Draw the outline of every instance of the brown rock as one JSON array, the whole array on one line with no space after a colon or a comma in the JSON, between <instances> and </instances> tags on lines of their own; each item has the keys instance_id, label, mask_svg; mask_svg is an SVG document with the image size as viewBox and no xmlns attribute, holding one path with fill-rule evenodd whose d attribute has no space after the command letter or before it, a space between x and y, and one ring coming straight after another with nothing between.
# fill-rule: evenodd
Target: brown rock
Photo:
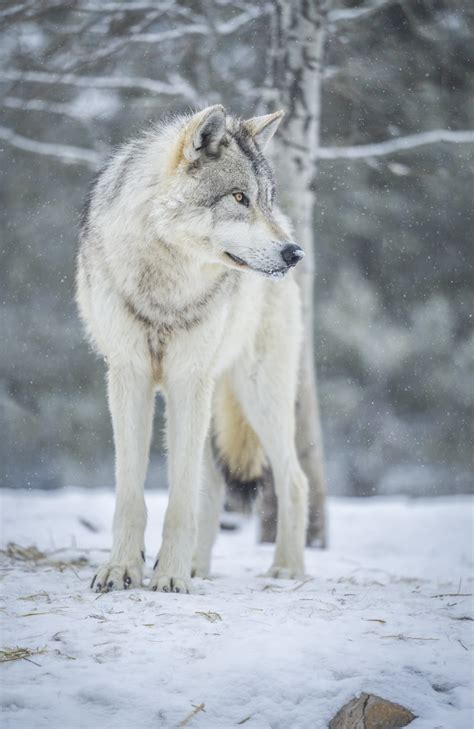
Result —
<instances>
[{"instance_id":1,"label":"brown rock","mask_svg":"<svg viewBox=\"0 0 474 729\"><path fill-rule=\"evenodd\" d=\"M329 725L329 729L400 729L406 726L416 718L412 712L400 705L371 694L362 693L359 697L353 699L340 709Z\"/></svg>"}]
</instances>

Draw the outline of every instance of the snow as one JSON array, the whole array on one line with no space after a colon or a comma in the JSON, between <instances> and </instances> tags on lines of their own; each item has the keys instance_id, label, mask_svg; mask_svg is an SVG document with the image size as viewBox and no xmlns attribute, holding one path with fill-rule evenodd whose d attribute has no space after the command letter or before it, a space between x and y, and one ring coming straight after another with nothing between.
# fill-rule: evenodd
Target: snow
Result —
<instances>
[{"instance_id":1,"label":"snow","mask_svg":"<svg viewBox=\"0 0 474 729\"><path fill-rule=\"evenodd\" d=\"M403 704L418 716L412 729L460 729L473 727L472 678L474 643L472 629L472 556L473 501L467 496L412 500L397 498L362 500L340 499L329 501L330 547L326 552L307 550L308 581L290 582L259 577L271 562L272 546L256 544L254 520L243 521L241 530L219 534L212 580L195 580L194 595L160 594L143 589L97 596L87 589L95 567L105 556L110 543L113 493L67 489L55 492L2 491L2 546L11 541L53 553L49 559L65 561L85 556L90 564L61 572L55 566L14 560L2 553L1 647L44 648L44 653L1 665L3 729L156 728L176 727L195 711L187 726L224 729L242 724L249 729L322 729L345 702L363 690ZM158 545L166 494L148 493L147 565L149 574ZM80 519L98 528L95 534Z\"/></svg>"}]
</instances>

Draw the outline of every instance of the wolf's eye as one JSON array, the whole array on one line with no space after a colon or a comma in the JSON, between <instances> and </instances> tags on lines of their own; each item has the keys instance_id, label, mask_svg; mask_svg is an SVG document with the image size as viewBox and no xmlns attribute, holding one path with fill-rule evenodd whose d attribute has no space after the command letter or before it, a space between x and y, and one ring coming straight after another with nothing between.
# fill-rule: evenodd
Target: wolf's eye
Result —
<instances>
[{"instance_id":1,"label":"wolf's eye","mask_svg":"<svg viewBox=\"0 0 474 729\"><path fill-rule=\"evenodd\" d=\"M236 192L232 194L234 198L239 204L245 205L247 208L249 205L249 200L247 196L242 192Z\"/></svg>"}]
</instances>

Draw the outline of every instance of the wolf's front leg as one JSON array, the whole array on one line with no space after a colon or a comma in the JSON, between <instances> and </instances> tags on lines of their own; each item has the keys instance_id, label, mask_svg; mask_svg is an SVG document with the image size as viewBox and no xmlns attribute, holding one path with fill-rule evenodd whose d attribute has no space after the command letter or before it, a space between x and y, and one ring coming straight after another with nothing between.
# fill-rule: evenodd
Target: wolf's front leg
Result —
<instances>
[{"instance_id":1,"label":"wolf's front leg","mask_svg":"<svg viewBox=\"0 0 474 729\"><path fill-rule=\"evenodd\" d=\"M162 543L155 569L150 585L151 589L166 592L190 592L191 561L196 539L198 496L201 480L204 445L210 422L211 408L212 382L197 378L190 382L181 381L172 383L168 388L167 401L168 461L170 495L164 523Z\"/></svg>"},{"instance_id":2,"label":"wolf's front leg","mask_svg":"<svg viewBox=\"0 0 474 729\"><path fill-rule=\"evenodd\" d=\"M112 367L108 374L108 395L114 435L116 467L116 503L113 527L113 545L110 560L100 568L92 581L91 587L97 592L140 586L142 580L144 561L144 532L146 524L146 508L144 498L144 482L147 468L154 406L154 389L151 374L139 372L130 367L122 368Z\"/></svg>"}]
</instances>

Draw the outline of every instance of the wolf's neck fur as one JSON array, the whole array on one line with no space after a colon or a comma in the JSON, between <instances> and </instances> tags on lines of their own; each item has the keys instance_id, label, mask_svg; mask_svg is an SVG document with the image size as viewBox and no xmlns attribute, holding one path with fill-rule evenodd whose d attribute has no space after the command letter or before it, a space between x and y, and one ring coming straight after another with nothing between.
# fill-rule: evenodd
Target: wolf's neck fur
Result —
<instances>
[{"instance_id":1,"label":"wolf's neck fur","mask_svg":"<svg viewBox=\"0 0 474 729\"><path fill-rule=\"evenodd\" d=\"M228 295L238 287L242 274L218 264L203 263L194 256L188 255L178 246L171 246L158 239L147 255L142 255L136 263L134 275L123 295L126 306L130 313L147 328L150 350L155 360L160 361L169 340L179 333L189 330L207 319L220 300L224 302Z\"/></svg>"}]
</instances>

